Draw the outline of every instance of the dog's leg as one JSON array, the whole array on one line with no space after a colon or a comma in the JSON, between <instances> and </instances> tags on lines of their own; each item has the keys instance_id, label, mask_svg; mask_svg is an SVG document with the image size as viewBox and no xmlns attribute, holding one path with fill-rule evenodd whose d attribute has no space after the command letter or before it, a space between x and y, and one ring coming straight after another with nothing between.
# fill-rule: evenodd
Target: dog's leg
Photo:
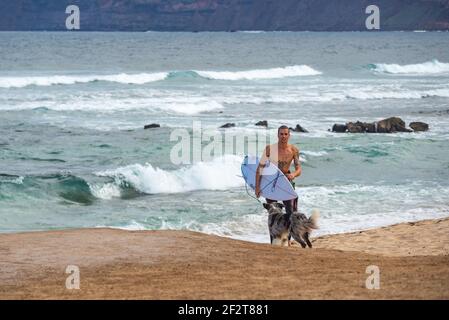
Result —
<instances>
[{"instance_id":1,"label":"dog's leg","mask_svg":"<svg viewBox=\"0 0 449 320\"><path fill-rule=\"evenodd\" d=\"M285 216L287 228L290 228L291 222L291 216L293 212L293 204L291 200L287 200L289 201L283 201L283 202L285 209L286 214L283 216Z\"/></svg>"},{"instance_id":2,"label":"dog's leg","mask_svg":"<svg viewBox=\"0 0 449 320\"><path fill-rule=\"evenodd\" d=\"M307 245L305 245L307 244L302 241L300 241L300 244L302 248L306 248Z\"/></svg>"},{"instance_id":3,"label":"dog's leg","mask_svg":"<svg viewBox=\"0 0 449 320\"><path fill-rule=\"evenodd\" d=\"M306 248L307 246L307 244L301 239L294 239L298 242L299 242L302 247L302 248Z\"/></svg>"},{"instance_id":4,"label":"dog's leg","mask_svg":"<svg viewBox=\"0 0 449 320\"><path fill-rule=\"evenodd\" d=\"M312 247L312 245L309 239L309 232L307 232L304 234L304 238L307 244L311 249Z\"/></svg>"},{"instance_id":5,"label":"dog's leg","mask_svg":"<svg viewBox=\"0 0 449 320\"><path fill-rule=\"evenodd\" d=\"M292 237L290 228L289 227L288 240L289 246L290 246L292 242L291 239Z\"/></svg>"}]
</instances>

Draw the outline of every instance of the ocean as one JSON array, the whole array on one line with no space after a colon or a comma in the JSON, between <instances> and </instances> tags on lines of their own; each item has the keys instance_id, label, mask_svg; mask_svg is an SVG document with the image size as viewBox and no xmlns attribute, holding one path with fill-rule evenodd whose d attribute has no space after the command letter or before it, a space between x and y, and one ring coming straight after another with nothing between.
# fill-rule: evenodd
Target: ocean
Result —
<instances>
[{"instance_id":1,"label":"ocean","mask_svg":"<svg viewBox=\"0 0 449 320\"><path fill-rule=\"evenodd\" d=\"M195 122L218 135L229 133L239 137L273 135L279 125L303 126L309 133L292 133L291 142L300 148L303 173L296 181L300 210L308 215L315 208L321 211L320 228L314 235L360 230L402 222L449 216L449 32L350 32L334 33L296 32L167 33L35 32L0 32L0 233L71 228L108 227L135 230L185 229L258 242L268 242L267 213L257 201L247 193L240 171L244 150L220 154L210 159L181 164L172 162L172 151L178 143L169 137L178 129L192 133ZM333 124L359 120L371 122L393 116L401 117L405 122L422 121L429 124L430 131L415 133L373 134L334 133L329 131ZM161 128L143 130L144 124L159 123ZM254 124L261 120L268 120L268 130ZM226 130L217 128L226 123L235 123L235 127Z\"/></svg>"}]
</instances>

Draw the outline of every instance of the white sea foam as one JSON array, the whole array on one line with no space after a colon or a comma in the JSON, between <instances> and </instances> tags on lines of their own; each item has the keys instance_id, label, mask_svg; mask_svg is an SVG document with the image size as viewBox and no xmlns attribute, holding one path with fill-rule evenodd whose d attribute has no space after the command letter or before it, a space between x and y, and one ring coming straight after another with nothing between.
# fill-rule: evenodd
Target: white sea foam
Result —
<instances>
[{"instance_id":1,"label":"white sea foam","mask_svg":"<svg viewBox=\"0 0 449 320\"><path fill-rule=\"evenodd\" d=\"M318 157L329 154L325 151L313 151L301 150L301 153L305 154L305 155L314 157Z\"/></svg>"},{"instance_id":2,"label":"white sea foam","mask_svg":"<svg viewBox=\"0 0 449 320\"><path fill-rule=\"evenodd\" d=\"M113 198L117 198L120 197L121 193L120 188L117 184L112 183L108 183L103 185L93 184L89 184L90 189L93 195L98 198L100 199L109 200Z\"/></svg>"},{"instance_id":3,"label":"white sea foam","mask_svg":"<svg viewBox=\"0 0 449 320\"><path fill-rule=\"evenodd\" d=\"M208 162L199 162L190 166L171 171L165 170L155 167L148 163L144 165L139 164L135 164L123 167L117 169L98 172L97 175L111 177L121 181L125 181L141 192L150 194L167 193L176 193L187 192L197 190L223 190L243 186L244 181L241 177L240 167L242 160L241 156L227 155L225 156L216 158L212 161Z\"/></svg>"},{"instance_id":4,"label":"white sea foam","mask_svg":"<svg viewBox=\"0 0 449 320\"><path fill-rule=\"evenodd\" d=\"M157 108L163 111L172 111L176 113L190 115L211 111L224 108L224 106L216 101L212 100L207 101L206 99L197 99L197 102L187 102L193 99L185 99L188 101L175 101L171 102L169 98L169 101L165 101L161 103L159 103Z\"/></svg>"},{"instance_id":5,"label":"white sea foam","mask_svg":"<svg viewBox=\"0 0 449 320\"><path fill-rule=\"evenodd\" d=\"M281 68L261 69L252 70L244 71L195 71L199 75L206 78L220 80L250 80L269 79L273 79L289 77L307 76L318 75L322 74L321 72L314 69L306 65L297 65L293 66L289 66Z\"/></svg>"},{"instance_id":6,"label":"white sea foam","mask_svg":"<svg viewBox=\"0 0 449 320\"><path fill-rule=\"evenodd\" d=\"M134 220L132 220L132 221L124 226L118 227L117 228L125 230L135 231L146 230L147 228L142 224Z\"/></svg>"},{"instance_id":7,"label":"white sea foam","mask_svg":"<svg viewBox=\"0 0 449 320\"><path fill-rule=\"evenodd\" d=\"M185 92L175 93L157 92L149 94L138 96L126 96L124 97L120 94L111 94L99 93L87 95L75 95L63 98L58 96L41 102L38 98L18 104L11 105L5 104L0 104L0 110L21 110L41 108L44 107L49 110L62 111L97 111L106 113L111 112L133 110L147 110L159 114L163 112L179 114L191 115L225 108L221 103L206 97L195 95L190 95Z\"/></svg>"},{"instance_id":8,"label":"white sea foam","mask_svg":"<svg viewBox=\"0 0 449 320\"><path fill-rule=\"evenodd\" d=\"M445 63L435 60L417 64L400 65L398 64L374 64L374 71L381 73L395 74L404 75L419 75L447 73L449 72L449 63Z\"/></svg>"},{"instance_id":9,"label":"white sea foam","mask_svg":"<svg viewBox=\"0 0 449 320\"><path fill-rule=\"evenodd\" d=\"M149 230L144 225L134 220L131 220L130 222L124 225L117 225L109 226L101 225L95 227L97 228L106 228L123 230L132 231L138 231Z\"/></svg>"},{"instance_id":10,"label":"white sea foam","mask_svg":"<svg viewBox=\"0 0 449 320\"><path fill-rule=\"evenodd\" d=\"M268 242L269 237L266 232L267 230L267 215L265 210L261 209L258 214L251 214L243 215L235 219L219 223L208 223L197 226L196 225L194 230L210 234L244 240L249 240L255 242Z\"/></svg>"},{"instance_id":11,"label":"white sea foam","mask_svg":"<svg viewBox=\"0 0 449 320\"><path fill-rule=\"evenodd\" d=\"M395 85L385 85L379 86L358 84L353 86L333 85L326 84L321 86L313 87L297 87L282 91L278 90L272 92L268 91L261 92L256 90L245 94L239 93L234 95L224 96L215 96L214 99L221 103L230 104L240 104L242 103L259 105L269 103L288 103L311 102L334 102L352 100L372 100L395 99L420 99L430 97L449 97L449 88L443 87L432 89L420 89L399 87Z\"/></svg>"},{"instance_id":12,"label":"white sea foam","mask_svg":"<svg viewBox=\"0 0 449 320\"><path fill-rule=\"evenodd\" d=\"M21 184L23 184L24 178L23 176L19 176L19 177L12 179L7 179L0 181L3 183Z\"/></svg>"},{"instance_id":13,"label":"white sea foam","mask_svg":"<svg viewBox=\"0 0 449 320\"><path fill-rule=\"evenodd\" d=\"M16 93L0 98L0 110L19 110L36 109L60 111L97 111L105 113L121 112L131 110L141 110L145 112L156 113L160 116L161 112L172 114L191 115L219 110L227 108L231 113L234 105L245 104L253 104L257 105L266 104L313 102L334 102L350 100L414 99L420 99L430 97L449 97L449 86L442 85L422 87L410 86L403 86L396 84L384 84L380 85L372 84L324 84L281 88L258 88L254 86L237 90L226 90L226 92L177 90L169 90L157 88L136 88L102 92L75 92L69 95L65 92L46 93L45 98L32 92L28 92L19 95L20 99L16 99Z\"/></svg>"},{"instance_id":14,"label":"white sea foam","mask_svg":"<svg viewBox=\"0 0 449 320\"><path fill-rule=\"evenodd\" d=\"M87 83L97 81L104 81L121 83L126 84L143 84L163 80L169 75L165 72L161 72L159 73L151 73L129 74L124 73L108 75L79 75L75 76L61 75L39 76L9 77L0 77L0 88L18 88L33 85L40 86L63 85L68 85L78 83Z\"/></svg>"}]
</instances>

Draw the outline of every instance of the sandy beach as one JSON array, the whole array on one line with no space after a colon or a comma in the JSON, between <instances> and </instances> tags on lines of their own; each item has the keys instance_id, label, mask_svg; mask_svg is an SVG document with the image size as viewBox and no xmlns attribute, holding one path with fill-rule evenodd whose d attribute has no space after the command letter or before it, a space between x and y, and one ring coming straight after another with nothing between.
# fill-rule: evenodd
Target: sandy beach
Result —
<instances>
[{"instance_id":1,"label":"sandy beach","mask_svg":"<svg viewBox=\"0 0 449 320\"><path fill-rule=\"evenodd\" d=\"M288 248L247 242L187 231L128 231L109 229L85 229L7 234L0 234L0 299L449 299L449 218L400 224L383 228L347 234L332 235L313 239L314 249L305 249L295 246ZM80 290L68 290L65 286L67 265L77 265L80 271ZM370 290L364 285L368 275L365 268L374 264L380 268L380 290Z\"/></svg>"}]
</instances>

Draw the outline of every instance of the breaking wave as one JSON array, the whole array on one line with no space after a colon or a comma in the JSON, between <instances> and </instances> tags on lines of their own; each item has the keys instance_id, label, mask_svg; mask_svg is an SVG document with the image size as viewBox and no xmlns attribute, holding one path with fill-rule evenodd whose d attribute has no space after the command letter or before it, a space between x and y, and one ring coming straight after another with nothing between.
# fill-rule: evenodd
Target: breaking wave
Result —
<instances>
[{"instance_id":1,"label":"breaking wave","mask_svg":"<svg viewBox=\"0 0 449 320\"><path fill-rule=\"evenodd\" d=\"M449 73L449 63L444 63L437 60L432 60L424 63L416 64L401 65L397 64L372 64L367 67L375 72L382 73L403 75L419 75L434 74Z\"/></svg>"},{"instance_id":2,"label":"breaking wave","mask_svg":"<svg viewBox=\"0 0 449 320\"><path fill-rule=\"evenodd\" d=\"M38 86L66 85L70 85L80 83L87 83L99 81L116 82L126 84L143 84L163 80L168 76L168 73L163 72L159 73L151 73L129 74L124 73L111 75L82 75L74 76L62 75L40 76L9 77L0 77L0 88L19 88L33 85Z\"/></svg>"},{"instance_id":3,"label":"breaking wave","mask_svg":"<svg viewBox=\"0 0 449 320\"><path fill-rule=\"evenodd\" d=\"M139 85L158 81L188 78L205 78L211 80L246 80L275 79L289 77L319 75L322 73L306 65L291 66L267 69L259 69L243 71L177 71L167 72L147 73L129 74L125 73L106 75L62 75L7 77L0 77L0 88L20 88L33 85L38 86L67 85L96 82L100 81Z\"/></svg>"},{"instance_id":4,"label":"breaking wave","mask_svg":"<svg viewBox=\"0 0 449 320\"><path fill-rule=\"evenodd\" d=\"M175 170L165 170L155 167L148 163L144 165L139 164L135 164L111 170L103 171L97 173L98 176L114 178L117 184L128 184L140 192L148 194L171 193L179 193L197 190L226 190L232 188L239 187L244 185L244 181L240 176L240 167L242 160L241 156L227 155L208 162L199 162L191 166Z\"/></svg>"},{"instance_id":5,"label":"breaking wave","mask_svg":"<svg viewBox=\"0 0 449 320\"><path fill-rule=\"evenodd\" d=\"M237 71L233 72L227 71L195 71L201 76L209 79L220 80L251 80L274 79L290 77L307 76L318 75L322 74L322 73L306 65L296 65L294 66L290 66L279 68L264 69L260 69L244 71Z\"/></svg>"}]
</instances>

